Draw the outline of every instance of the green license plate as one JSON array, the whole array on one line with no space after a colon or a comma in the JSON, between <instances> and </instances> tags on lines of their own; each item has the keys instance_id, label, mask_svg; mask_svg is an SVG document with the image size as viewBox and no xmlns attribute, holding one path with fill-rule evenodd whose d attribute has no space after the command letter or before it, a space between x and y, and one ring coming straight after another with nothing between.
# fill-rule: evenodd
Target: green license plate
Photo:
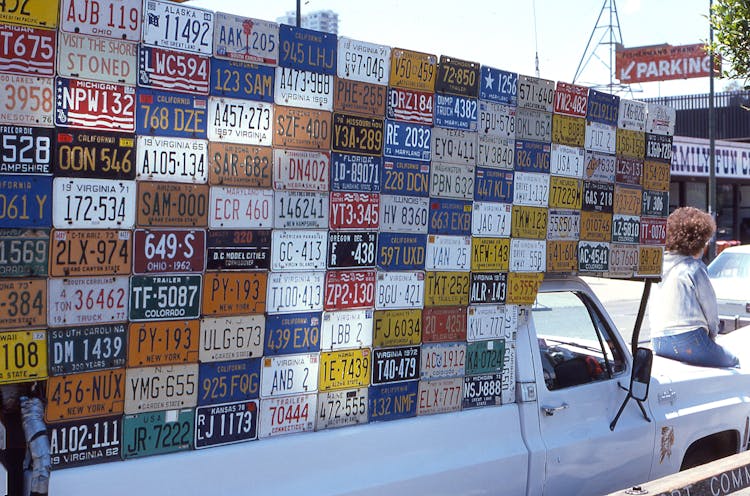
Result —
<instances>
[{"instance_id":1,"label":"green license plate","mask_svg":"<svg viewBox=\"0 0 750 496\"><path fill-rule=\"evenodd\" d=\"M502 372L504 359L505 343L505 339L496 339L494 340L480 341L468 343L466 357L466 376L477 374L485 374L498 372Z\"/></svg>"},{"instance_id":2,"label":"green license plate","mask_svg":"<svg viewBox=\"0 0 750 496\"><path fill-rule=\"evenodd\" d=\"M122 458L126 459L181 451L192 450L194 434L194 409L183 409L144 413L123 416L121 446Z\"/></svg>"}]
</instances>

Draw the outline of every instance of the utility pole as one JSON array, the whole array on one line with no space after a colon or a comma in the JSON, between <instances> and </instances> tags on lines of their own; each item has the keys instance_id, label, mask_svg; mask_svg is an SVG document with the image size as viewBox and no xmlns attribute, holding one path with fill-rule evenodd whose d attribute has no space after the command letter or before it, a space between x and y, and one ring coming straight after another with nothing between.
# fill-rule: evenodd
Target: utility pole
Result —
<instances>
[{"instance_id":1,"label":"utility pole","mask_svg":"<svg viewBox=\"0 0 750 496\"><path fill-rule=\"evenodd\" d=\"M715 145L716 121L714 99L714 83L715 57L713 49L709 47L710 70L709 87L708 132L710 153L709 166L708 199L708 211L716 221L717 215L716 181L715 164ZM716 255L716 234L710 240L708 256L709 260L713 260ZM713 28L711 20L711 13L713 0L709 0L709 46L713 45Z\"/></svg>"},{"instance_id":2,"label":"utility pole","mask_svg":"<svg viewBox=\"0 0 750 496\"><path fill-rule=\"evenodd\" d=\"M301 0L296 0L296 27L301 27Z\"/></svg>"}]
</instances>

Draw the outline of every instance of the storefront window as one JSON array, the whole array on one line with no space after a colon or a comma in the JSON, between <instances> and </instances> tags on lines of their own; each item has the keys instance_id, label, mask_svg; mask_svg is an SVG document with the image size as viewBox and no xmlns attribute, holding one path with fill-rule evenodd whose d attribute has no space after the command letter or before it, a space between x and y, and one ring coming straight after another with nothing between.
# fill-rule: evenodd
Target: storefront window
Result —
<instances>
[{"instance_id":1,"label":"storefront window","mask_svg":"<svg viewBox=\"0 0 750 496\"><path fill-rule=\"evenodd\" d=\"M684 203L687 206L691 206L705 210L707 210L707 185L703 182L687 182L685 185L686 197Z\"/></svg>"}]
</instances>

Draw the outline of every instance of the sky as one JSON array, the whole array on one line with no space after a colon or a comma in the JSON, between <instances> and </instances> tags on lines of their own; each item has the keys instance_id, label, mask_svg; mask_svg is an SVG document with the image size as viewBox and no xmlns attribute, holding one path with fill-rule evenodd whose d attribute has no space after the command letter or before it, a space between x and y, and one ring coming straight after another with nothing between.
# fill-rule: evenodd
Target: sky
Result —
<instances>
[{"instance_id":1,"label":"sky","mask_svg":"<svg viewBox=\"0 0 750 496\"><path fill-rule=\"evenodd\" d=\"M609 42L610 1L615 3L622 41L626 48L662 44L683 45L706 42L709 37L707 0L467 0L457 1L429 0L302 0L302 13L320 10L333 10L339 14L339 35L363 41L468 60L522 74L536 76L535 57L538 53L540 77L557 81L572 82L580 63L585 63L577 82L588 86L609 83L609 46L599 42ZM273 21L296 8L296 0L190 0L186 5ZM709 92L709 78L694 78L684 80L631 84L632 93L622 95L634 99ZM720 92L730 81L715 79L715 89ZM591 46L585 51L590 38Z\"/></svg>"}]
</instances>

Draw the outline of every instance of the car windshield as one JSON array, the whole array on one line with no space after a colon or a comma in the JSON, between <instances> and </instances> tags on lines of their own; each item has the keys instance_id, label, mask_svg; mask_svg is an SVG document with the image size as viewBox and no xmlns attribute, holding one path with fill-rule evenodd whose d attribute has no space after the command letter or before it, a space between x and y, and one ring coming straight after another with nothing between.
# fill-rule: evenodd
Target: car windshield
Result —
<instances>
[{"instance_id":1,"label":"car windshield","mask_svg":"<svg viewBox=\"0 0 750 496\"><path fill-rule=\"evenodd\" d=\"M718 257L711 262L707 268L709 277L713 279L726 278L743 278L750 277L750 253L739 253L721 252Z\"/></svg>"}]
</instances>

